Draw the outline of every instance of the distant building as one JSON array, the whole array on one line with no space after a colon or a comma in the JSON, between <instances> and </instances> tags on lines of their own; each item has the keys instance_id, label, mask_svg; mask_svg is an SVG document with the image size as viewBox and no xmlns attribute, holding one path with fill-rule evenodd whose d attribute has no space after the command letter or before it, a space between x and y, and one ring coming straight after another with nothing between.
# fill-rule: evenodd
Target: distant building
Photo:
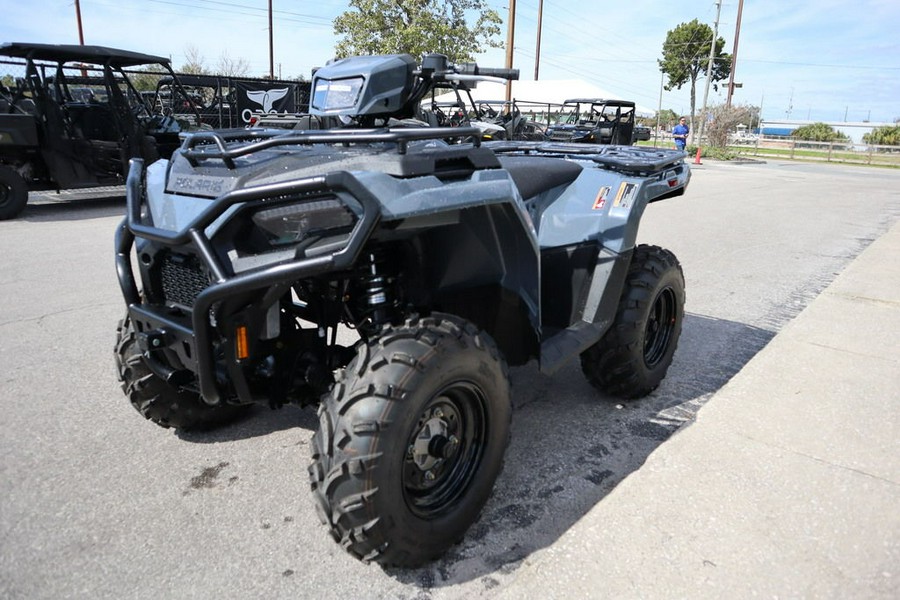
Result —
<instances>
[{"instance_id":1,"label":"distant building","mask_svg":"<svg viewBox=\"0 0 900 600\"><path fill-rule=\"evenodd\" d=\"M895 123L863 122L824 122L837 131L844 134L854 143L859 144L863 143L863 135L883 126L891 126ZM802 120L775 120L763 119L761 124L759 133L763 135L788 137L792 135L793 131L800 127L822 121Z\"/></svg>"}]
</instances>

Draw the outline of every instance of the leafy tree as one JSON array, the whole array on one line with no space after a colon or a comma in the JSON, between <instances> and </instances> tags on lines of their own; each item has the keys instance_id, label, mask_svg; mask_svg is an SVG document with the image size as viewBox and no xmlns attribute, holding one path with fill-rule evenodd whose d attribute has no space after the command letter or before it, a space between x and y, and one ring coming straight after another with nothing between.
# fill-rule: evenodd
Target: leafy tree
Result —
<instances>
[{"instance_id":1,"label":"leafy tree","mask_svg":"<svg viewBox=\"0 0 900 600\"><path fill-rule=\"evenodd\" d=\"M671 109L662 109L659 113L659 122L662 127L669 129L674 126L677 122L679 117L675 111ZM655 126L655 119L653 121Z\"/></svg>"},{"instance_id":2,"label":"leafy tree","mask_svg":"<svg viewBox=\"0 0 900 600\"><path fill-rule=\"evenodd\" d=\"M792 136L796 139L808 141L830 142L833 141L843 141L849 139L846 135L837 131L831 126L822 122L818 122L808 125L802 126L793 131Z\"/></svg>"},{"instance_id":3,"label":"leafy tree","mask_svg":"<svg viewBox=\"0 0 900 600\"><path fill-rule=\"evenodd\" d=\"M863 135L863 142L867 144L876 145L883 145L900 146L900 125L889 126L880 126L871 132Z\"/></svg>"},{"instance_id":4,"label":"leafy tree","mask_svg":"<svg viewBox=\"0 0 900 600\"><path fill-rule=\"evenodd\" d=\"M335 35L342 36L335 49L337 58L356 55L408 53L415 57L431 52L446 54L452 63L470 60L487 47L502 48L503 42L499 39L501 18L495 10L488 8L487 0L350 0L349 5L351 9L338 16L333 23ZM474 25L469 24L466 13L477 15Z\"/></svg>"},{"instance_id":5,"label":"leafy tree","mask_svg":"<svg viewBox=\"0 0 900 600\"><path fill-rule=\"evenodd\" d=\"M698 77L705 76L708 68L713 32L709 26L695 19L688 23L683 23L668 32L662 50L663 58L658 63L662 72L669 77L665 86L667 90L678 89L690 82L691 112L691 129L693 130L694 116L696 112L696 85ZM711 73L711 83L714 90L718 89L716 83L729 77L731 69L731 55L722 51L725 41L721 36L715 40L715 48L713 56L713 67Z\"/></svg>"}]
</instances>

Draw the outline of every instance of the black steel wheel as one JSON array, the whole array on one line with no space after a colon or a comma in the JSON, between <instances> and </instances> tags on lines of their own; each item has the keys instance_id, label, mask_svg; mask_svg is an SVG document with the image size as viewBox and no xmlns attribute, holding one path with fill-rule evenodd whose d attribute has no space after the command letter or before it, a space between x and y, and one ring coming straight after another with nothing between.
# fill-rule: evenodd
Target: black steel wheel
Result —
<instances>
[{"instance_id":1,"label":"black steel wheel","mask_svg":"<svg viewBox=\"0 0 900 600\"><path fill-rule=\"evenodd\" d=\"M310 480L320 517L340 544L355 557L387 566L414 567L435 559L460 539L482 510L500 471L509 435L511 407L507 367L491 338L464 320L448 315L436 315L388 328L378 339L359 345L358 352L319 409L320 427L314 436Z\"/></svg>"},{"instance_id":2,"label":"black steel wheel","mask_svg":"<svg viewBox=\"0 0 900 600\"><path fill-rule=\"evenodd\" d=\"M437 393L427 405L408 440L408 449L402 474L402 482L404 498L411 511L422 518L427 519L439 516L444 509L458 500L468 487L481 461L486 440L487 402L482 389L468 382L457 382Z\"/></svg>"},{"instance_id":3,"label":"black steel wheel","mask_svg":"<svg viewBox=\"0 0 900 600\"><path fill-rule=\"evenodd\" d=\"M601 340L581 354L582 369L589 381L602 392L618 398L631 399L642 397L656 389L666 374L674 356L683 323L685 295L684 276L678 260L670 251L654 246L640 245L634 251L614 322Z\"/></svg>"},{"instance_id":4,"label":"black steel wheel","mask_svg":"<svg viewBox=\"0 0 900 600\"><path fill-rule=\"evenodd\" d=\"M651 305L645 328L643 353L645 366L652 369L658 365L667 355L672 346L672 338L675 333L677 320L678 302L675 290L671 287L666 287L660 291Z\"/></svg>"},{"instance_id":5,"label":"black steel wheel","mask_svg":"<svg viewBox=\"0 0 900 600\"><path fill-rule=\"evenodd\" d=\"M28 192L27 185L23 178L13 169L4 165L0 165L0 220L5 220L13 218L20 214L27 204L28 196Z\"/></svg>"},{"instance_id":6,"label":"black steel wheel","mask_svg":"<svg viewBox=\"0 0 900 600\"><path fill-rule=\"evenodd\" d=\"M163 427L184 430L206 430L230 423L247 413L249 405L228 405L210 406L196 393L175 388L150 371L145 362L130 318L126 317L118 325L115 352L117 372L124 392L135 409L147 419Z\"/></svg>"}]
</instances>

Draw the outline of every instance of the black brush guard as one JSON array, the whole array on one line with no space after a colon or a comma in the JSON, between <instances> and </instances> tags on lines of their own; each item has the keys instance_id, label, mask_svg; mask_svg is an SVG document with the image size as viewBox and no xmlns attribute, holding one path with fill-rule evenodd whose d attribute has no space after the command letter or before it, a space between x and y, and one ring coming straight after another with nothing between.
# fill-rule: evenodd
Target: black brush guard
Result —
<instances>
[{"instance_id":1,"label":"black brush guard","mask_svg":"<svg viewBox=\"0 0 900 600\"><path fill-rule=\"evenodd\" d=\"M117 229L115 240L117 276L130 314L134 320L154 322L186 339L191 340L197 367L196 373L202 398L211 405L222 402L222 393L216 380L211 340L210 308L216 303L234 295L351 266L357 259L361 250L380 220L380 204L350 173L342 172L291 182L237 190L221 196L181 231L173 232L143 224L140 219L143 160L134 160L126 183L128 200L127 215ZM286 194L315 192L344 191L353 196L363 207L363 214L352 230L346 244L342 249L328 254L275 265L252 272L228 277L203 230L232 205ZM142 304L130 258L136 236L168 245L192 245L211 274L214 282L196 297L191 317L192 330L153 308Z\"/></svg>"},{"instance_id":2,"label":"black brush guard","mask_svg":"<svg viewBox=\"0 0 900 600\"><path fill-rule=\"evenodd\" d=\"M362 249L381 220L381 205L375 196L350 173L342 171L286 182L233 190L217 198L180 231L169 231L143 223L141 216L143 160L135 159L131 162L126 183L127 206L126 215L115 234L117 277L132 320L154 323L192 345L191 355L196 357L196 374L201 395L207 403L214 405L223 402L223 394L217 381L211 338L210 309L214 304L232 296L332 271L346 269L356 262ZM345 191L361 205L363 214L352 230L344 247L328 254L277 264L251 272L228 277L204 230L233 205L287 195ZM195 167L199 161L219 159L229 168L234 168L234 158L276 146L306 144L348 144L381 142L396 143L399 155L407 152L408 142L453 137L478 137L478 129L469 127L420 129L378 129L305 133L240 132L196 134L187 138L179 151ZM214 280L196 297L191 315L191 329L142 302L130 258L136 236L170 246L192 245ZM172 381L173 369L148 356L148 366L165 379ZM229 148L228 141L247 141L256 138L256 142Z\"/></svg>"}]
</instances>

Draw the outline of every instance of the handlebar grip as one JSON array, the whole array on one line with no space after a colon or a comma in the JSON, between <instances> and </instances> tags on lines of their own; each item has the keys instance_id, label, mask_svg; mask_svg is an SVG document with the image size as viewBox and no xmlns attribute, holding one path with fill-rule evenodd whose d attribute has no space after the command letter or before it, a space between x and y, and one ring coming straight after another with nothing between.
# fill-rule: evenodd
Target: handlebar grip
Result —
<instances>
[{"instance_id":1,"label":"handlebar grip","mask_svg":"<svg viewBox=\"0 0 900 600\"><path fill-rule=\"evenodd\" d=\"M510 80L519 80L519 69L493 68L486 68L480 67L475 63L462 63L456 65L456 70L459 74L468 75L495 77Z\"/></svg>"},{"instance_id":2,"label":"handlebar grip","mask_svg":"<svg viewBox=\"0 0 900 600\"><path fill-rule=\"evenodd\" d=\"M479 68L477 75L496 77L509 80L519 80L519 69L493 68Z\"/></svg>"}]
</instances>

